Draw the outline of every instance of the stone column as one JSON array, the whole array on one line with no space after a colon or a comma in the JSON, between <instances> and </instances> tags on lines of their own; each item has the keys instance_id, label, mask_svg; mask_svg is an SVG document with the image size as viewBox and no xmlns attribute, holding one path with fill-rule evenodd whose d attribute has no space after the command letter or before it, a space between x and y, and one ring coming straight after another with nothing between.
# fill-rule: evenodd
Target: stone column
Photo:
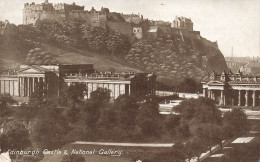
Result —
<instances>
[{"instance_id":1,"label":"stone column","mask_svg":"<svg viewBox=\"0 0 260 162\"><path fill-rule=\"evenodd\" d=\"M40 78L38 76L37 81L37 90L40 90Z\"/></svg>"},{"instance_id":2,"label":"stone column","mask_svg":"<svg viewBox=\"0 0 260 162\"><path fill-rule=\"evenodd\" d=\"M30 78L27 78L27 82L28 80L27 85L27 96L30 96Z\"/></svg>"},{"instance_id":3,"label":"stone column","mask_svg":"<svg viewBox=\"0 0 260 162\"><path fill-rule=\"evenodd\" d=\"M211 98L211 90L208 90L208 98L212 99Z\"/></svg>"},{"instance_id":4,"label":"stone column","mask_svg":"<svg viewBox=\"0 0 260 162\"><path fill-rule=\"evenodd\" d=\"M248 100L249 92L250 91L246 90L245 99L245 106L248 106Z\"/></svg>"},{"instance_id":5,"label":"stone column","mask_svg":"<svg viewBox=\"0 0 260 162\"><path fill-rule=\"evenodd\" d=\"M25 95L25 78L22 78L22 97L26 96Z\"/></svg>"},{"instance_id":6,"label":"stone column","mask_svg":"<svg viewBox=\"0 0 260 162\"><path fill-rule=\"evenodd\" d=\"M221 90L221 105L224 105L224 92L225 91Z\"/></svg>"},{"instance_id":7,"label":"stone column","mask_svg":"<svg viewBox=\"0 0 260 162\"><path fill-rule=\"evenodd\" d=\"M32 92L35 92L35 78L32 78Z\"/></svg>"},{"instance_id":8,"label":"stone column","mask_svg":"<svg viewBox=\"0 0 260 162\"><path fill-rule=\"evenodd\" d=\"M131 84L129 84L129 95L131 95Z\"/></svg>"},{"instance_id":9,"label":"stone column","mask_svg":"<svg viewBox=\"0 0 260 162\"><path fill-rule=\"evenodd\" d=\"M21 95L21 78L18 78L18 97L22 96Z\"/></svg>"},{"instance_id":10,"label":"stone column","mask_svg":"<svg viewBox=\"0 0 260 162\"><path fill-rule=\"evenodd\" d=\"M231 105L234 106L234 94L232 94L231 97Z\"/></svg>"},{"instance_id":11,"label":"stone column","mask_svg":"<svg viewBox=\"0 0 260 162\"><path fill-rule=\"evenodd\" d=\"M224 91L223 96L223 103L224 101L223 105L226 106L226 96Z\"/></svg>"},{"instance_id":12,"label":"stone column","mask_svg":"<svg viewBox=\"0 0 260 162\"><path fill-rule=\"evenodd\" d=\"M206 97L206 88L203 88L203 97Z\"/></svg>"},{"instance_id":13,"label":"stone column","mask_svg":"<svg viewBox=\"0 0 260 162\"><path fill-rule=\"evenodd\" d=\"M241 106L241 90L239 90L238 97L238 106Z\"/></svg>"},{"instance_id":14,"label":"stone column","mask_svg":"<svg viewBox=\"0 0 260 162\"><path fill-rule=\"evenodd\" d=\"M22 97L22 78L19 78L19 97ZM1 94L1 90L0 92Z\"/></svg>"},{"instance_id":15,"label":"stone column","mask_svg":"<svg viewBox=\"0 0 260 162\"><path fill-rule=\"evenodd\" d=\"M212 89L211 92L211 99L214 100L215 100L215 95Z\"/></svg>"},{"instance_id":16,"label":"stone column","mask_svg":"<svg viewBox=\"0 0 260 162\"><path fill-rule=\"evenodd\" d=\"M254 89L253 94L252 96L253 100L252 106L255 107L256 105L256 93Z\"/></svg>"},{"instance_id":17,"label":"stone column","mask_svg":"<svg viewBox=\"0 0 260 162\"><path fill-rule=\"evenodd\" d=\"M43 96L47 95L44 93L46 93L45 88L46 88L45 85L46 87L45 83L45 79L46 78L42 77L42 81L43 91Z\"/></svg>"}]
</instances>

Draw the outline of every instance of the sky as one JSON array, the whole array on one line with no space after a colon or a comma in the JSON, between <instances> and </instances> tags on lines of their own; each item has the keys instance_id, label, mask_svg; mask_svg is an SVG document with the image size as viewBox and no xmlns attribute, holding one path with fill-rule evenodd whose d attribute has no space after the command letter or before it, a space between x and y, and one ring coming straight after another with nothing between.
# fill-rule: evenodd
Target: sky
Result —
<instances>
[{"instance_id":1,"label":"sky","mask_svg":"<svg viewBox=\"0 0 260 162\"><path fill-rule=\"evenodd\" d=\"M49 0L50 3L68 3L70 4L74 2L79 5L84 5L86 10L90 10L92 6L97 10L100 10L101 6L109 8L111 12L128 13L140 13L146 18L154 20L163 20L172 22L176 16L184 16L192 19L194 26L194 30L201 32L202 37L212 41L217 41L220 49L225 57L231 57L231 50L233 46L233 56L240 57L244 57L248 56L253 57L260 57L260 0ZM43 3L44 0L0 0L0 20L8 20L12 23L17 24L22 24L22 20L23 14L22 14L24 3L29 3L33 2L38 3Z\"/></svg>"}]
</instances>

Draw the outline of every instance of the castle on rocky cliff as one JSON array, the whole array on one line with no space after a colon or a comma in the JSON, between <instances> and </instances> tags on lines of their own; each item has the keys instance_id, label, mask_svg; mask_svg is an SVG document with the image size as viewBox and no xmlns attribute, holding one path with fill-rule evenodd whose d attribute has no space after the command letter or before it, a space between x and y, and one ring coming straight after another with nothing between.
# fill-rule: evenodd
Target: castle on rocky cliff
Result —
<instances>
[{"instance_id":1,"label":"castle on rocky cliff","mask_svg":"<svg viewBox=\"0 0 260 162\"><path fill-rule=\"evenodd\" d=\"M128 35L135 35L139 39L143 38L144 33L155 34L151 32L155 28L159 28L164 31L176 30L184 30L184 32L193 32L199 36L199 32L193 31L193 25L192 20L184 17L177 17L173 22L171 27L171 22L157 21L151 21L147 19L143 19L143 15L137 14L126 14L114 12L110 12L108 8L103 8L103 6L99 12L92 7L91 11L84 10L84 6L79 6L74 3L70 4L61 3L55 4L49 3L49 1L45 0L45 2L40 4L30 3L32 4L26 3L24 4L23 17L23 24L28 25L30 24L35 25L38 20L54 20L60 22L68 21L73 22L79 22L88 24L92 26L104 27L114 31L120 33ZM150 29L146 30L139 24L144 21L149 22Z\"/></svg>"},{"instance_id":2,"label":"castle on rocky cliff","mask_svg":"<svg viewBox=\"0 0 260 162\"><path fill-rule=\"evenodd\" d=\"M35 25L38 19L39 20L44 20L46 19L58 21L62 22L63 21L80 22L84 22L89 23L94 26L98 26L103 25L108 21L113 22L126 22L120 13L110 12L108 8L104 8L102 7L100 11L96 11L93 7L90 11L84 10L84 6L80 6L75 4L76 3L68 4L63 3L53 4L48 2L48 0L45 0L45 2L40 4L35 4L34 2L30 4L29 3L25 3L23 13L23 24L27 25L31 24Z\"/></svg>"}]
</instances>

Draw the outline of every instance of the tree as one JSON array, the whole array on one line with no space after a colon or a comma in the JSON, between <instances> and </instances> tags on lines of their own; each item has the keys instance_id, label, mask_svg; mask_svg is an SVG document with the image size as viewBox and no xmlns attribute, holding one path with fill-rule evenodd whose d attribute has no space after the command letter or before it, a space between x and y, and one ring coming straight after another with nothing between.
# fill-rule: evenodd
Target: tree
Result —
<instances>
[{"instance_id":1,"label":"tree","mask_svg":"<svg viewBox=\"0 0 260 162\"><path fill-rule=\"evenodd\" d=\"M188 155L188 159L190 159L195 156L199 159L197 160L200 161L200 157L201 153L202 153L207 150L207 145L205 144L205 140L199 137L194 137L188 142L187 142L186 146L187 150L186 150Z\"/></svg>"},{"instance_id":2,"label":"tree","mask_svg":"<svg viewBox=\"0 0 260 162\"><path fill-rule=\"evenodd\" d=\"M111 98L110 95L110 90L105 88L102 88L98 87L97 90L94 91L90 93L90 100L91 100L102 105L103 105L109 102L110 98Z\"/></svg>"},{"instance_id":3,"label":"tree","mask_svg":"<svg viewBox=\"0 0 260 162\"><path fill-rule=\"evenodd\" d=\"M201 124L197 127L195 136L196 136L204 140L205 145L207 145L210 151L211 154L211 147L216 145L219 144L222 148L222 140L224 140L223 131L222 132L222 127L214 124L206 123L208 124Z\"/></svg>"},{"instance_id":4,"label":"tree","mask_svg":"<svg viewBox=\"0 0 260 162\"><path fill-rule=\"evenodd\" d=\"M178 86L178 91L180 92L193 93L197 93L199 90L200 86L201 85L197 83L194 79L190 78L184 78L179 84L178 82L177 88Z\"/></svg>"},{"instance_id":5,"label":"tree","mask_svg":"<svg viewBox=\"0 0 260 162\"><path fill-rule=\"evenodd\" d=\"M100 116L104 113L102 112L106 111L109 106L110 94L110 90L109 90L105 88L99 88L98 86L97 90L93 91L90 95L90 99L86 102L81 104L82 114L81 116L84 121L86 122L87 126L88 126L94 129L95 127L96 129L96 125L100 119Z\"/></svg>"},{"instance_id":6,"label":"tree","mask_svg":"<svg viewBox=\"0 0 260 162\"><path fill-rule=\"evenodd\" d=\"M48 65L52 64L50 65L56 64L59 62L53 58L52 57L50 54L44 51L40 48L35 48L31 50L30 50L28 54L27 55L26 60L25 60L27 64L34 64L32 65L38 64L42 65L43 64Z\"/></svg>"},{"instance_id":7,"label":"tree","mask_svg":"<svg viewBox=\"0 0 260 162\"><path fill-rule=\"evenodd\" d=\"M160 123L162 122L158 109L158 105L154 103L143 103L140 107L137 117L137 124L141 129L143 134L147 137L157 137L160 135L161 127Z\"/></svg>"},{"instance_id":8,"label":"tree","mask_svg":"<svg viewBox=\"0 0 260 162\"><path fill-rule=\"evenodd\" d=\"M22 150L26 148L31 145L31 143L29 139L29 130L22 124L18 122L10 122L6 124L5 131L4 133L0 135L0 153L2 152L6 152L10 149Z\"/></svg>"},{"instance_id":9,"label":"tree","mask_svg":"<svg viewBox=\"0 0 260 162\"><path fill-rule=\"evenodd\" d=\"M47 100L46 103L39 108L39 113L37 116L37 120L35 120L32 124L32 138L34 143L40 148L49 149L53 149L60 148L65 144L67 143L66 138L66 134L70 131L70 127L66 118L66 116L64 116L64 110L60 108L58 108L57 103L50 101Z\"/></svg>"},{"instance_id":10,"label":"tree","mask_svg":"<svg viewBox=\"0 0 260 162\"><path fill-rule=\"evenodd\" d=\"M188 148L191 149L189 155L199 157L203 150L208 148L211 152L211 147L218 144L222 146L222 142L225 138L223 131L221 113L216 106L215 102L213 100L205 98L201 98L197 99L191 99L185 100L178 105L176 109L180 114L181 118L180 123L180 127L179 125L178 130L179 138L190 141L187 145ZM195 149L195 146L199 148L194 152L191 148Z\"/></svg>"},{"instance_id":11,"label":"tree","mask_svg":"<svg viewBox=\"0 0 260 162\"><path fill-rule=\"evenodd\" d=\"M17 102L8 94L3 94L5 95L0 94L0 117L2 118L7 116L10 115L10 111L11 112L9 108L9 105Z\"/></svg>"},{"instance_id":12,"label":"tree","mask_svg":"<svg viewBox=\"0 0 260 162\"><path fill-rule=\"evenodd\" d=\"M221 120L222 120L221 116L221 112L216 106L215 101L212 100L207 98L201 97L198 99L192 99L184 100L184 101L179 104L181 105L176 106L176 111L179 112L183 120L186 120L191 122L195 124L196 123L208 123L221 124Z\"/></svg>"},{"instance_id":13,"label":"tree","mask_svg":"<svg viewBox=\"0 0 260 162\"><path fill-rule=\"evenodd\" d=\"M165 121L164 119L165 124L164 124L167 131L169 131L173 136L176 132L176 128L180 125L180 116L178 115L167 115Z\"/></svg>"},{"instance_id":14,"label":"tree","mask_svg":"<svg viewBox=\"0 0 260 162\"><path fill-rule=\"evenodd\" d=\"M127 95L121 95L115 100L114 107L114 108L117 113L117 118L119 118L118 121L120 125L121 126L125 129L129 129L133 128L133 127L136 123L136 118L138 111L139 105L138 107L137 101L134 97Z\"/></svg>"},{"instance_id":15,"label":"tree","mask_svg":"<svg viewBox=\"0 0 260 162\"><path fill-rule=\"evenodd\" d=\"M248 120L246 115L242 109L238 108L233 108L232 111L228 112L225 113L223 118L224 128L226 136L227 137L243 136L244 135L250 130L250 124Z\"/></svg>"}]
</instances>

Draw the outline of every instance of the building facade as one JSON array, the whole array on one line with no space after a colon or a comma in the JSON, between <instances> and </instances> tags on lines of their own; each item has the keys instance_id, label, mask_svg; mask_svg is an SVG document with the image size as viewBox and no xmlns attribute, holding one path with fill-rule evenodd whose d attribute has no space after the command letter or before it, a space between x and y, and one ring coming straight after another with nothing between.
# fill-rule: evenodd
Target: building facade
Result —
<instances>
[{"instance_id":1,"label":"building facade","mask_svg":"<svg viewBox=\"0 0 260 162\"><path fill-rule=\"evenodd\" d=\"M142 27L133 27L133 34L137 37L135 38L139 39L143 38L143 31Z\"/></svg>"},{"instance_id":2,"label":"building facade","mask_svg":"<svg viewBox=\"0 0 260 162\"><path fill-rule=\"evenodd\" d=\"M122 14L122 16L125 20L127 22L131 23L138 24L143 21L143 15L137 14L132 14L134 13L130 14Z\"/></svg>"},{"instance_id":3,"label":"building facade","mask_svg":"<svg viewBox=\"0 0 260 162\"><path fill-rule=\"evenodd\" d=\"M154 74L146 73L110 73L112 72L101 73L95 72L93 64L83 64L79 65L21 65L19 71L7 72L0 74L0 94L9 94L15 97L28 97L32 96L34 92L38 92L44 96L59 96L59 92L62 84L64 81L68 86L79 83L86 85L86 91L84 95L87 100L90 96L90 93L94 91L99 87L106 88L111 91L111 98L116 99L120 95L125 94L137 96L146 96L155 95L155 83L156 77Z\"/></svg>"},{"instance_id":4,"label":"building facade","mask_svg":"<svg viewBox=\"0 0 260 162\"><path fill-rule=\"evenodd\" d=\"M179 17L176 16L176 17L173 22L172 25L173 28L185 29L191 31L193 31L193 23L190 18L182 17L183 16Z\"/></svg>"},{"instance_id":5,"label":"building facade","mask_svg":"<svg viewBox=\"0 0 260 162\"><path fill-rule=\"evenodd\" d=\"M154 74L144 73L139 73L135 74L131 73L113 73L115 74L109 73L92 73L94 74L83 76L78 77L74 77L68 76L64 77L64 81L69 85L76 84L78 83L85 84L87 89L84 95L87 100L90 96L91 92L95 91L98 87L103 88L109 89L111 94L110 93L111 98L116 99L119 95L128 94L126 95L141 96L151 96L155 95L155 80L156 78Z\"/></svg>"},{"instance_id":6,"label":"building facade","mask_svg":"<svg viewBox=\"0 0 260 162\"><path fill-rule=\"evenodd\" d=\"M246 75L245 75L239 71L233 75L232 71L226 72L225 71L220 74L213 72L203 79L202 83L203 87L203 96L217 101L218 104L222 106L252 106L250 107L260 106L260 76Z\"/></svg>"},{"instance_id":7,"label":"building facade","mask_svg":"<svg viewBox=\"0 0 260 162\"><path fill-rule=\"evenodd\" d=\"M260 72L260 62L256 61L252 61L248 62L245 66L241 66L240 69L240 71L246 74L253 74L251 75L259 74Z\"/></svg>"}]
</instances>

